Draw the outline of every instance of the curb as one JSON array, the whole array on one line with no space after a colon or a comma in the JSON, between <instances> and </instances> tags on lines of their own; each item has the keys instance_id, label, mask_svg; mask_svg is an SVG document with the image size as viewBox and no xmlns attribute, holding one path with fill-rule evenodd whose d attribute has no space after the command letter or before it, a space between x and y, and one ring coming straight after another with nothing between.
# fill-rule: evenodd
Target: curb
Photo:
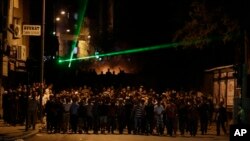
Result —
<instances>
[{"instance_id":1,"label":"curb","mask_svg":"<svg viewBox=\"0 0 250 141\"><path fill-rule=\"evenodd\" d=\"M33 131L27 134L23 133L23 135L10 136L0 137L0 141L23 141L21 140L26 139L35 135L40 131L36 130L34 131Z\"/></svg>"}]
</instances>

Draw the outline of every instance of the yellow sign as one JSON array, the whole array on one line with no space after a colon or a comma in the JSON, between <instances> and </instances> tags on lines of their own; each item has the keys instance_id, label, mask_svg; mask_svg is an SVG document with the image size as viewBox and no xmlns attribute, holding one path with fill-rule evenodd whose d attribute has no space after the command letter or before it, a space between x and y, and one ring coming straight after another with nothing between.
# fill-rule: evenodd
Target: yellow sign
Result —
<instances>
[{"instance_id":1,"label":"yellow sign","mask_svg":"<svg viewBox=\"0 0 250 141\"><path fill-rule=\"evenodd\" d=\"M41 34L41 26L39 25L23 25L23 35L36 36L40 36Z\"/></svg>"}]
</instances>

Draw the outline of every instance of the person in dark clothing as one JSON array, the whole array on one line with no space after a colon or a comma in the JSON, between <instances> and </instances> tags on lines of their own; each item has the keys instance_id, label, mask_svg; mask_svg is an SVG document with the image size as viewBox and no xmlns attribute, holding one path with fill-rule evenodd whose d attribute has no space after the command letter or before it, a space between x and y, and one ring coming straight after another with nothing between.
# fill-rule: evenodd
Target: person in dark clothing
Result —
<instances>
[{"instance_id":1,"label":"person in dark clothing","mask_svg":"<svg viewBox=\"0 0 250 141\"><path fill-rule=\"evenodd\" d=\"M67 133L69 130L70 116L70 112L69 114L71 103L70 102L71 100L68 96L65 101L65 103L63 103L63 109L64 107L63 116L63 128L62 126L63 133Z\"/></svg>"},{"instance_id":2,"label":"person in dark clothing","mask_svg":"<svg viewBox=\"0 0 250 141\"><path fill-rule=\"evenodd\" d=\"M243 109L242 105L239 105L238 108L239 110L237 114L237 124L246 124L247 123L245 110Z\"/></svg>"},{"instance_id":3,"label":"person in dark clothing","mask_svg":"<svg viewBox=\"0 0 250 141\"><path fill-rule=\"evenodd\" d=\"M127 127L128 133L129 134L131 134L131 132L133 128L133 112L132 114L133 110L133 102L131 98L128 98L128 100L127 98L124 106L125 110L125 126Z\"/></svg>"},{"instance_id":4,"label":"person in dark clothing","mask_svg":"<svg viewBox=\"0 0 250 141\"><path fill-rule=\"evenodd\" d=\"M185 103L184 104L184 100L181 100L178 110L179 127L180 133L182 135L184 135L186 127L187 121L186 123L187 117L187 107Z\"/></svg>"},{"instance_id":5,"label":"person in dark clothing","mask_svg":"<svg viewBox=\"0 0 250 141\"><path fill-rule=\"evenodd\" d=\"M109 108L108 113L108 124L107 129L109 134L111 132L113 135L114 133L114 131L116 127L116 123L115 125L116 121L116 118L117 108L114 101L111 101L110 105L108 105L108 110Z\"/></svg>"},{"instance_id":6,"label":"person in dark clothing","mask_svg":"<svg viewBox=\"0 0 250 141\"><path fill-rule=\"evenodd\" d=\"M107 100L102 99L101 102L100 106L99 107L99 113L100 125L100 129L102 134L105 134L105 131L107 127L107 119L108 109L109 111L108 107L109 107L107 103Z\"/></svg>"},{"instance_id":7,"label":"person in dark clothing","mask_svg":"<svg viewBox=\"0 0 250 141\"><path fill-rule=\"evenodd\" d=\"M119 100L119 102L117 108L117 114L118 126L119 134L123 134L124 125L125 117L125 112L123 102L123 100Z\"/></svg>"},{"instance_id":8,"label":"person in dark clothing","mask_svg":"<svg viewBox=\"0 0 250 141\"><path fill-rule=\"evenodd\" d=\"M39 104L37 100L36 99L37 93L35 92L33 93L32 94L31 98L29 98L28 102L28 106L27 110L28 114L27 123L28 121L28 127L27 125L26 130L28 130L29 126L30 128L31 126L34 131L35 129L37 117L38 106Z\"/></svg>"},{"instance_id":9,"label":"person in dark clothing","mask_svg":"<svg viewBox=\"0 0 250 141\"><path fill-rule=\"evenodd\" d=\"M213 121L214 107L214 106L213 102L211 98L208 98L207 101L208 101L209 109L209 125L211 125Z\"/></svg>"},{"instance_id":10,"label":"person in dark clothing","mask_svg":"<svg viewBox=\"0 0 250 141\"><path fill-rule=\"evenodd\" d=\"M174 102L170 102L168 106L166 108L167 126L167 133L171 136L173 136L174 132L174 129L177 117L177 108L175 103Z\"/></svg>"},{"instance_id":11,"label":"person in dark clothing","mask_svg":"<svg viewBox=\"0 0 250 141\"><path fill-rule=\"evenodd\" d=\"M200 104L199 109L200 122L200 126L201 134L203 135L207 133L208 126L209 116L209 106L205 98L204 101Z\"/></svg>"},{"instance_id":12,"label":"person in dark clothing","mask_svg":"<svg viewBox=\"0 0 250 141\"><path fill-rule=\"evenodd\" d=\"M150 134L152 135L153 134L153 130L154 126L153 128L154 124L153 126L154 118L154 104L151 97L150 99L149 97L148 102L145 106L145 111L146 127L146 131L145 131L147 135Z\"/></svg>"},{"instance_id":13,"label":"person in dark clothing","mask_svg":"<svg viewBox=\"0 0 250 141\"><path fill-rule=\"evenodd\" d=\"M77 133L77 129L78 117L78 110L79 106L77 102L77 98L76 97L72 99L73 102L70 107L70 120L72 131L72 133Z\"/></svg>"},{"instance_id":14,"label":"person in dark clothing","mask_svg":"<svg viewBox=\"0 0 250 141\"><path fill-rule=\"evenodd\" d=\"M18 120L18 112L19 106L18 102L19 104L19 99L18 92L15 90L14 89L11 93L11 102L12 100L11 107L11 124L15 126L17 124Z\"/></svg>"},{"instance_id":15,"label":"person in dark clothing","mask_svg":"<svg viewBox=\"0 0 250 141\"><path fill-rule=\"evenodd\" d=\"M28 95L27 89L25 86L20 93L21 94L19 100L19 104L20 104L19 108L20 114L20 123L23 124L24 124L27 114Z\"/></svg>"},{"instance_id":16,"label":"person in dark clothing","mask_svg":"<svg viewBox=\"0 0 250 141\"><path fill-rule=\"evenodd\" d=\"M56 109L55 113L56 111L55 117L56 115L55 120L56 118L55 128L55 132L58 133L59 133L64 130L62 130L63 124L62 125L63 117L64 107L62 102L58 96L56 99L55 107L56 105Z\"/></svg>"},{"instance_id":17,"label":"person in dark clothing","mask_svg":"<svg viewBox=\"0 0 250 141\"><path fill-rule=\"evenodd\" d=\"M220 127L221 127L225 135L227 134L227 133L226 129L225 124L227 120L227 112L225 106L224 108L224 104L225 103L221 102L218 109L216 113L216 122L217 136L221 135L220 134Z\"/></svg>"},{"instance_id":18,"label":"person in dark clothing","mask_svg":"<svg viewBox=\"0 0 250 141\"><path fill-rule=\"evenodd\" d=\"M55 120L52 120L56 117L54 117L55 107L55 103L54 96L50 96L50 99L46 102L45 106L46 120L47 124L46 122L47 127L47 131L48 133L52 133L53 129L54 129L53 122Z\"/></svg>"},{"instance_id":19,"label":"person in dark clothing","mask_svg":"<svg viewBox=\"0 0 250 141\"><path fill-rule=\"evenodd\" d=\"M86 114L85 129L85 133L88 134L90 133L88 132L91 128L92 130L93 120L93 109L92 111L93 107L91 100L90 99L87 101L87 105L85 105L86 110Z\"/></svg>"},{"instance_id":20,"label":"person in dark clothing","mask_svg":"<svg viewBox=\"0 0 250 141\"><path fill-rule=\"evenodd\" d=\"M3 110L3 117L4 123L9 124L10 122L10 112L8 111L11 111L11 96L8 91L5 91L3 95L3 104L2 102Z\"/></svg>"},{"instance_id":21,"label":"person in dark clothing","mask_svg":"<svg viewBox=\"0 0 250 141\"><path fill-rule=\"evenodd\" d=\"M80 134L81 134L84 129L84 122L86 119L86 107L83 99L79 102L78 115L78 128L79 126L78 130Z\"/></svg>"},{"instance_id":22,"label":"person in dark clothing","mask_svg":"<svg viewBox=\"0 0 250 141\"><path fill-rule=\"evenodd\" d=\"M93 132L94 134L98 134L99 129L100 125L99 114L99 105L98 101L99 103L98 99L95 99L94 104L92 109L93 117Z\"/></svg>"},{"instance_id":23,"label":"person in dark clothing","mask_svg":"<svg viewBox=\"0 0 250 141\"><path fill-rule=\"evenodd\" d=\"M188 111L188 125L189 131L191 136L196 136L198 127L198 121L199 115L197 105L193 102L191 102L187 105L189 106Z\"/></svg>"}]
</instances>

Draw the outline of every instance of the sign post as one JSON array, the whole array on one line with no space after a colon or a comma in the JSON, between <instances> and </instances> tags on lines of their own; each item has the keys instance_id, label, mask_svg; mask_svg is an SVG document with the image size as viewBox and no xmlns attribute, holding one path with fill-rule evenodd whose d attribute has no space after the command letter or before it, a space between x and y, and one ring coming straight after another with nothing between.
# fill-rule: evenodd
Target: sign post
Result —
<instances>
[{"instance_id":1,"label":"sign post","mask_svg":"<svg viewBox=\"0 0 250 141\"><path fill-rule=\"evenodd\" d=\"M43 94L44 80L44 54L45 38L45 16L46 12L45 14L46 11L45 10L46 0L41 1L43 2L42 5L42 29L41 44L41 62L40 83L41 83L40 86L41 87L40 90L41 88L40 95L40 100L39 98L40 104L40 119L41 123L43 123L43 119L42 106L42 98Z\"/></svg>"}]
</instances>

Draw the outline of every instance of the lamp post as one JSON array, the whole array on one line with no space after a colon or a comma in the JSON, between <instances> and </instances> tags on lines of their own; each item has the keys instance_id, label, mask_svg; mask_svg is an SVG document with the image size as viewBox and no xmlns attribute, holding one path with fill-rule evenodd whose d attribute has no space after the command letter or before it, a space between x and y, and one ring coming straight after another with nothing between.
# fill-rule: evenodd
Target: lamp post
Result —
<instances>
[{"instance_id":1,"label":"lamp post","mask_svg":"<svg viewBox=\"0 0 250 141\"><path fill-rule=\"evenodd\" d=\"M244 54L244 59L242 71L243 71L242 74L242 96L243 98L247 98L247 82L248 66L248 50L247 46L248 48L247 37L248 39L247 33L248 32L244 31L244 46L243 44L244 48L243 50Z\"/></svg>"},{"instance_id":2,"label":"lamp post","mask_svg":"<svg viewBox=\"0 0 250 141\"><path fill-rule=\"evenodd\" d=\"M249 117L250 119L250 107L249 109L250 103L250 99L249 92L248 88L247 88L249 84L248 79L248 68L249 70L248 65L249 65L248 62L248 47L249 49L248 35L246 29L244 32L244 61L243 65L242 82L242 101L241 101L243 109L244 109L246 117L244 117L248 120L244 121L248 124L250 124Z\"/></svg>"},{"instance_id":3,"label":"lamp post","mask_svg":"<svg viewBox=\"0 0 250 141\"><path fill-rule=\"evenodd\" d=\"M39 98L40 104L40 121L43 122L42 119L42 101L43 91L44 75L44 50L45 34L45 1L47 0L43 0L42 3L42 27L41 42L41 62L40 66L41 64L40 77L40 81L41 85L40 88L41 86L40 91L40 100Z\"/></svg>"}]
</instances>

